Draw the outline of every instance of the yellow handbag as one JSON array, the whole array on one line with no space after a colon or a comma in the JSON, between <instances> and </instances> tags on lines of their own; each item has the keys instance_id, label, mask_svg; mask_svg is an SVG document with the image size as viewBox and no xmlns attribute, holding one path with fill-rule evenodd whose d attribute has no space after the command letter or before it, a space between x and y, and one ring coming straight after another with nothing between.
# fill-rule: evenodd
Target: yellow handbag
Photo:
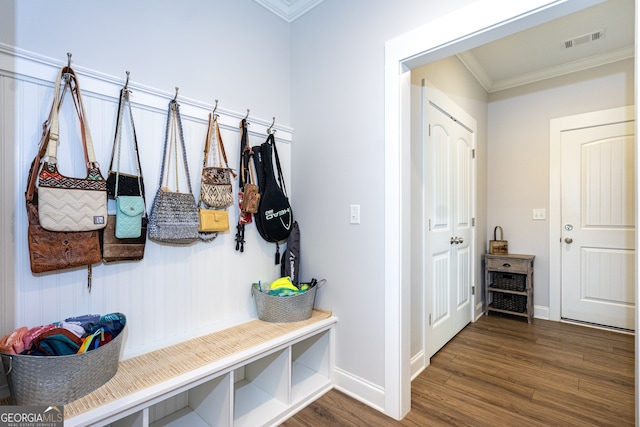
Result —
<instances>
[{"instance_id":1,"label":"yellow handbag","mask_svg":"<svg viewBox=\"0 0 640 427\"><path fill-rule=\"evenodd\" d=\"M229 222L227 210L207 209L201 207L199 210L199 232L221 232L229 230Z\"/></svg>"}]
</instances>

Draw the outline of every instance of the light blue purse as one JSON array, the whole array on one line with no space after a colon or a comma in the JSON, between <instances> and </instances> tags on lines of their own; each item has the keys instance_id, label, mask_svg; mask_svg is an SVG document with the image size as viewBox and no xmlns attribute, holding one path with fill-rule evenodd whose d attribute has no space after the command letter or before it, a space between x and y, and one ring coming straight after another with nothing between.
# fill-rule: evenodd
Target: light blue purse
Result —
<instances>
[{"instance_id":1,"label":"light blue purse","mask_svg":"<svg viewBox=\"0 0 640 427\"><path fill-rule=\"evenodd\" d=\"M142 224L143 217L145 213L145 204L142 196L116 196L116 219L115 236L120 239L127 238L137 238L141 236Z\"/></svg>"},{"instance_id":2,"label":"light blue purse","mask_svg":"<svg viewBox=\"0 0 640 427\"><path fill-rule=\"evenodd\" d=\"M114 197L116 201L115 236L118 239L133 239L138 238L142 235L143 227L143 219L146 214L144 195L142 185L142 174L140 168L140 163L131 107L129 99L129 90L127 89L128 79L127 75L127 83L121 92L121 97L116 128L116 135L113 150L115 152L117 146L117 162L115 176L115 182ZM120 173L121 139L121 131L125 106L128 106L133 136L133 144L137 162L136 163L137 171L136 175L137 181L137 195L119 195ZM112 164L114 154L112 151Z\"/></svg>"}]
</instances>

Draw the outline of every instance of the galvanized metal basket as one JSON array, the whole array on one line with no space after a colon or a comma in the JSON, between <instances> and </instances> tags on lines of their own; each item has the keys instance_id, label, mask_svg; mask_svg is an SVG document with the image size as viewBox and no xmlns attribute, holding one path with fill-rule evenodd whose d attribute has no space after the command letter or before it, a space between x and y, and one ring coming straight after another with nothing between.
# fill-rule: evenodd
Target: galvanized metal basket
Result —
<instances>
[{"instance_id":1,"label":"galvanized metal basket","mask_svg":"<svg viewBox=\"0 0 640 427\"><path fill-rule=\"evenodd\" d=\"M16 405L42 405L53 406L66 404L88 394L104 384L112 378L117 371L121 348L126 329L126 322L124 327L114 339L101 347L81 354L61 356L41 356L8 354L0 353L4 370L11 393L12 403Z\"/></svg>"},{"instance_id":2,"label":"galvanized metal basket","mask_svg":"<svg viewBox=\"0 0 640 427\"><path fill-rule=\"evenodd\" d=\"M255 299L259 319L265 321L275 323L285 323L305 320L311 317L318 285L312 287L305 292L292 296L273 296L261 291L258 284L254 283L252 286L252 293Z\"/></svg>"}]
</instances>

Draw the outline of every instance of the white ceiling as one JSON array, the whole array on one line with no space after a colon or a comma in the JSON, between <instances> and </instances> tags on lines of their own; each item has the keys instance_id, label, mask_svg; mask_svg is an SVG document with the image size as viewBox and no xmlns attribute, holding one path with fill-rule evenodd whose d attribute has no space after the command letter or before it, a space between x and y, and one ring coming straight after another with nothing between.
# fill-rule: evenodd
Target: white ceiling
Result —
<instances>
[{"instance_id":1,"label":"white ceiling","mask_svg":"<svg viewBox=\"0 0 640 427\"><path fill-rule=\"evenodd\" d=\"M610 0L603 3L479 47L457 55L489 93L549 78L632 57L634 56L634 0ZM603 30L604 38L584 43L577 42L573 47L564 48L562 42Z\"/></svg>"},{"instance_id":2,"label":"white ceiling","mask_svg":"<svg viewBox=\"0 0 640 427\"><path fill-rule=\"evenodd\" d=\"M570 15L459 54L459 58L478 80L488 92L494 92L628 58L634 57L635 9L635 0L609 0L603 3ZM292 22L325 0L253 0L288 22ZM604 36L596 40L582 43L580 37L602 30ZM566 40L575 40L574 46L569 48L563 47Z\"/></svg>"}]
</instances>

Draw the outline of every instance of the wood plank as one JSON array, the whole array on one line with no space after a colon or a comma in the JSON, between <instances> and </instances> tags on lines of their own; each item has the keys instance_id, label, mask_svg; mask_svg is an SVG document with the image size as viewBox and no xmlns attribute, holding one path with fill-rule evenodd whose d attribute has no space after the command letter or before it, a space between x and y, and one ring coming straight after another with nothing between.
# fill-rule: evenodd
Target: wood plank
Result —
<instances>
[{"instance_id":1,"label":"wood plank","mask_svg":"<svg viewBox=\"0 0 640 427\"><path fill-rule=\"evenodd\" d=\"M287 426L449 426L453 425L480 426L522 425L533 426L632 426L635 420L634 369L634 336L585 326L534 319L531 325L523 319L491 314L471 323L431 358L430 364L412 383L412 409L404 419L396 421L334 389L282 425Z\"/></svg>"},{"instance_id":2,"label":"wood plank","mask_svg":"<svg viewBox=\"0 0 640 427\"><path fill-rule=\"evenodd\" d=\"M548 411L561 411L574 418L576 422L581 421L601 426L617 426L634 425L634 405L617 404L610 399L605 399L585 393L560 393L555 390L537 390L534 395L533 401L538 403Z\"/></svg>"},{"instance_id":3,"label":"wood plank","mask_svg":"<svg viewBox=\"0 0 640 427\"><path fill-rule=\"evenodd\" d=\"M628 386L620 386L609 384L604 384L600 382L595 382L587 380L580 380L578 390L584 393L589 393L593 395L629 406L633 406L635 401L635 396L632 389Z\"/></svg>"}]
</instances>

